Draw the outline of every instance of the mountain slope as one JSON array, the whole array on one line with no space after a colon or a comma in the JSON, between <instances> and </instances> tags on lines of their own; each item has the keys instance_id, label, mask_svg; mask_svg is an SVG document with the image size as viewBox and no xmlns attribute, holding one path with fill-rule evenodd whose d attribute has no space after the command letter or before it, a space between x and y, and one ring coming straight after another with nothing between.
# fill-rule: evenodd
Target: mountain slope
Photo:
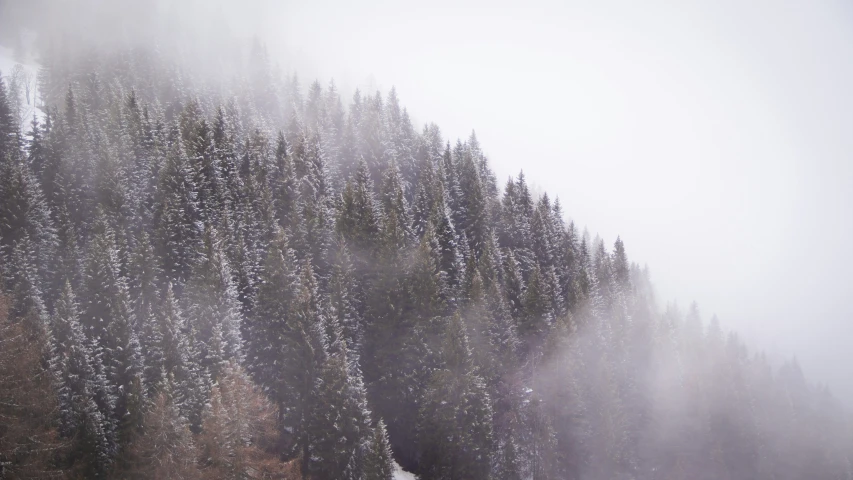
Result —
<instances>
[{"instance_id":1,"label":"mountain slope","mask_svg":"<svg viewBox=\"0 0 853 480\"><path fill-rule=\"evenodd\" d=\"M33 463L70 477L279 478L393 478L396 463L424 479L477 478L852 478L853 442L847 416L825 388L809 385L795 361L776 371L712 319L705 326L697 307L658 309L646 271L631 263L619 238L611 248L565 219L559 200L532 195L523 174L499 185L475 136L450 144L434 124L417 131L395 93L356 94L345 106L333 84L302 89L296 76L277 79L262 47L255 45L236 79L202 77L148 48L80 56L45 50L39 88L50 114L26 126L4 85L0 96L0 246L9 331L26 327L56 399L54 423L38 427L58 442L50 459L0 442L2 469ZM0 393L26 376L10 358L0 357ZM9 418L25 421L18 411L2 412Z\"/></svg>"}]
</instances>

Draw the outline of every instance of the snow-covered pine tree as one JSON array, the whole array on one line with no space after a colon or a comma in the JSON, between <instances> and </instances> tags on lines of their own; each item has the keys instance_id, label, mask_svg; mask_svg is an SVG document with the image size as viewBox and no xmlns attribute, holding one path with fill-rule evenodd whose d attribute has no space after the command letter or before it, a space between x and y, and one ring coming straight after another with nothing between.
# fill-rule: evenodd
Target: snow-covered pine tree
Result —
<instances>
[{"instance_id":1,"label":"snow-covered pine tree","mask_svg":"<svg viewBox=\"0 0 853 480\"><path fill-rule=\"evenodd\" d=\"M311 471L314 461L311 449L311 434L309 421L323 366L327 360L327 339L325 333L326 321L320 308L316 278L310 263L306 262L300 269L298 290L292 310L286 319L282 361L282 365L278 370L283 381L282 404L285 409L282 416L284 438L291 442L294 453L300 456L303 472Z\"/></svg>"},{"instance_id":2,"label":"snow-covered pine tree","mask_svg":"<svg viewBox=\"0 0 853 480\"><path fill-rule=\"evenodd\" d=\"M310 460L306 462L303 472L313 478L333 479L338 478L361 478L364 461L364 450L371 440L372 432L370 425L369 413L366 409L366 395L357 370L353 370L347 357L346 342L341 342L328 357L318 373L316 390L312 395L306 417L307 449Z\"/></svg>"},{"instance_id":3,"label":"snow-covered pine tree","mask_svg":"<svg viewBox=\"0 0 853 480\"><path fill-rule=\"evenodd\" d=\"M350 352L350 356L359 359L363 344L365 329L364 320L360 306L362 300L358 298L357 279L348 248L344 239L339 239L334 249L334 257L332 261L332 269L328 286L330 313L335 322L342 330L343 338Z\"/></svg>"},{"instance_id":4,"label":"snow-covered pine tree","mask_svg":"<svg viewBox=\"0 0 853 480\"><path fill-rule=\"evenodd\" d=\"M243 317L236 289L233 283L231 270L222 247L222 241L216 229L212 226L207 226L202 241L202 250L193 255L200 260L193 266L193 276L186 286L184 300L187 319L199 335L197 339L202 347L200 362L211 373L213 381L217 379L222 365L232 359L241 361L243 354L242 337L241 333Z\"/></svg>"},{"instance_id":5,"label":"snow-covered pine tree","mask_svg":"<svg viewBox=\"0 0 853 480\"><path fill-rule=\"evenodd\" d=\"M0 158L0 254L6 263L10 262L13 249L25 237L32 259L36 284L40 285L41 281L49 282L54 280L56 275L54 260L58 245L58 240L49 209L37 180L27 163L16 153L8 152L5 158ZM46 300L51 300L53 292L48 292Z\"/></svg>"},{"instance_id":6,"label":"snow-covered pine tree","mask_svg":"<svg viewBox=\"0 0 853 480\"><path fill-rule=\"evenodd\" d=\"M393 458L384 421L380 418L373 430L373 435L366 451L362 476L363 480L392 480L394 477Z\"/></svg>"},{"instance_id":7,"label":"snow-covered pine tree","mask_svg":"<svg viewBox=\"0 0 853 480\"><path fill-rule=\"evenodd\" d=\"M293 252L289 247L285 231L279 230L275 240L270 246L264 266L255 306L250 321L245 322L244 331L246 342L246 358L248 369L254 380L260 384L280 410L282 416L286 408L287 388L280 373L285 363L286 347L286 337L289 333L288 323L293 311L299 291L299 279L296 268L296 260ZM285 427L280 419L280 428Z\"/></svg>"},{"instance_id":8,"label":"snow-covered pine tree","mask_svg":"<svg viewBox=\"0 0 853 480\"><path fill-rule=\"evenodd\" d=\"M442 355L443 367L434 371L423 394L423 399L418 418L419 477L424 479L457 478L489 479L491 465L490 461L493 441L491 419L492 413L491 400L486 390L485 382L475 373L464 325L457 314L450 321L446 330Z\"/></svg>"},{"instance_id":9,"label":"snow-covered pine tree","mask_svg":"<svg viewBox=\"0 0 853 480\"><path fill-rule=\"evenodd\" d=\"M152 368L160 369L156 378L158 382L150 387L155 392L168 381L172 383L171 390L172 400L192 429L198 430L201 425L203 411L208 400L210 385L210 374L201 364L201 358L194 329L186 321L172 287L169 282L156 315L156 325L152 333L152 347L147 356Z\"/></svg>"},{"instance_id":10,"label":"snow-covered pine tree","mask_svg":"<svg viewBox=\"0 0 853 480\"><path fill-rule=\"evenodd\" d=\"M191 269L196 260L194 255L203 233L198 223L199 211L197 186L193 184L193 178L191 166L181 139L180 130L177 125L173 125L170 132L170 145L163 168L160 173L157 206L155 214L157 255L163 262L162 269L169 280L173 281L180 292L184 283L188 280Z\"/></svg>"},{"instance_id":11,"label":"snow-covered pine tree","mask_svg":"<svg viewBox=\"0 0 853 480\"><path fill-rule=\"evenodd\" d=\"M73 445L68 458L75 470L92 475L104 475L112 464L116 448L115 427L111 417L113 412L96 402L97 398L110 397L109 406L113 406L112 389L106 377L99 374L94 363L101 360L95 357L79 321L76 302L70 283L66 283L57 301L51 323L51 369L55 379L59 402L60 433L63 437L71 439Z\"/></svg>"}]
</instances>

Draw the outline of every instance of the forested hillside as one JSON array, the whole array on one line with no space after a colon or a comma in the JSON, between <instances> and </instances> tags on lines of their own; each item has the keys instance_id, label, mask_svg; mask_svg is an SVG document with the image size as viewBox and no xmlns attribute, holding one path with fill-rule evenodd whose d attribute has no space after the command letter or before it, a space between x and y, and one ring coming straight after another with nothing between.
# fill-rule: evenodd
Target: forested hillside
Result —
<instances>
[{"instance_id":1,"label":"forested hillside","mask_svg":"<svg viewBox=\"0 0 853 480\"><path fill-rule=\"evenodd\" d=\"M261 45L254 45L239 76L214 78L199 76L150 48L96 52L44 51L37 86L45 114L22 126L20 85L0 85L0 271L3 281L0 315L0 478L286 478L372 480L392 478L393 460L422 479L853 479L853 437L847 414L826 388L809 383L794 360L777 368L720 327L716 317L704 322L696 304L685 310L656 304L647 270L631 262L621 239L607 245L567 219L572 207L546 195L534 197L524 176L497 180L474 133L466 140L445 139L434 123L417 129L395 93L361 92L343 100L334 85L278 76Z\"/></svg>"}]
</instances>

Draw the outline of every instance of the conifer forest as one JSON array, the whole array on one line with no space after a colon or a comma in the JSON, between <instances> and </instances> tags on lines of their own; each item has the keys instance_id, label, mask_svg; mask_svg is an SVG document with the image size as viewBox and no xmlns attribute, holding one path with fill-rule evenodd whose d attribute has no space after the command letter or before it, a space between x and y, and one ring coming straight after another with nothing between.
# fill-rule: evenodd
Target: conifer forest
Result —
<instances>
[{"instance_id":1,"label":"conifer forest","mask_svg":"<svg viewBox=\"0 0 853 480\"><path fill-rule=\"evenodd\" d=\"M853 479L853 429L848 412L826 387L806 379L796 359L772 362L693 304L684 309L655 297L648 269L631 261L631 244L607 243L570 219L573 207L533 187L520 168L513 178L496 178L477 136L446 138L437 124L416 125L394 89L341 94L335 83L281 72L261 41L241 45L238 65L219 76L183 65L160 46L105 46L94 50L55 40L41 46L35 76L0 75L0 478L137 479L486 480Z\"/></svg>"}]
</instances>

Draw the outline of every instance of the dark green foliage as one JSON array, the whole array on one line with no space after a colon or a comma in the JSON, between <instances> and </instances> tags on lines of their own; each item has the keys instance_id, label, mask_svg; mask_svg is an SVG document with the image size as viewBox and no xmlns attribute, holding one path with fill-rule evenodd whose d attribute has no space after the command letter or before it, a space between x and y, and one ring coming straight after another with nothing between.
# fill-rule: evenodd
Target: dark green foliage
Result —
<instances>
[{"instance_id":1,"label":"dark green foliage","mask_svg":"<svg viewBox=\"0 0 853 480\"><path fill-rule=\"evenodd\" d=\"M437 271L429 245L425 239L411 257L411 266L403 272L388 268L377 279L370 295L366 318L371 321L367 326L363 364L371 404L377 413L387 421L390 438L400 461L414 464L416 453L414 449L416 416L421 395L430 371L437 361L435 349L440 342L438 334L442 321L444 306L441 297L441 278ZM406 440L397 443L398 438Z\"/></svg>"},{"instance_id":2,"label":"dark green foliage","mask_svg":"<svg viewBox=\"0 0 853 480\"><path fill-rule=\"evenodd\" d=\"M49 394L52 414L32 406L31 398L9 389L27 404L0 403L0 460L43 458L22 434L29 425L64 444L45 458L74 477L246 478L296 470L309 479L390 480L395 462L423 479L734 478L849 478L853 439L844 411L826 388L810 385L795 361L776 369L713 320L705 327L696 305L684 317L675 306L659 312L647 271L630 262L621 237L609 248L565 218L559 200L533 194L523 173L499 186L475 134L451 144L432 123L417 134L396 93L355 94L346 109L333 83L326 89L315 81L303 95L296 75L279 78L262 44L251 48L245 78L199 79L188 67L170 64L154 50L103 52L84 59L72 52L46 52L42 79L47 113L33 120L24 143L7 88L0 81L0 267L9 314L0 332L0 385L30 385L38 395ZM24 370L16 371L4 346L23 352L21 339L5 332L23 332L34 341ZM27 452L6 453L9 435L26 440ZM41 411L44 421L12 414ZM21 382L30 371L50 376Z\"/></svg>"},{"instance_id":3,"label":"dark green foliage","mask_svg":"<svg viewBox=\"0 0 853 480\"><path fill-rule=\"evenodd\" d=\"M538 347L553 322L554 316L554 311L552 307L550 286L547 278L543 276L538 265L534 265L529 277L522 302L523 311L518 322L519 334L524 341L528 351L532 351Z\"/></svg>"},{"instance_id":4,"label":"dark green foliage","mask_svg":"<svg viewBox=\"0 0 853 480\"><path fill-rule=\"evenodd\" d=\"M491 403L485 383L475 372L468 347L467 336L460 318L456 315L448 324L442 355L443 367L434 371L427 384L418 419L418 445L420 457L419 477L426 479L438 479L459 478L482 479L490 478L490 457L492 448Z\"/></svg>"},{"instance_id":5,"label":"dark green foliage","mask_svg":"<svg viewBox=\"0 0 853 480\"><path fill-rule=\"evenodd\" d=\"M353 182L348 182L341 196L337 225L337 231L351 244L357 258L368 257L374 253L378 243L380 223L373 193L373 184L369 176L367 165L363 161L358 166ZM365 258L361 263L367 263Z\"/></svg>"},{"instance_id":6,"label":"dark green foliage","mask_svg":"<svg viewBox=\"0 0 853 480\"><path fill-rule=\"evenodd\" d=\"M255 307L251 319L244 329L247 346L247 362L250 372L255 379L281 408L286 400L289 388L285 384L281 372L287 358L287 337L290 333L289 324L299 293L299 284L293 251L289 249L284 232L280 231L270 248L264 266L263 273Z\"/></svg>"},{"instance_id":7,"label":"dark green foliage","mask_svg":"<svg viewBox=\"0 0 853 480\"><path fill-rule=\"evenodd\" d=\"M391 480L393 476L392 454L384 422L381 418L373 430L373 435L369 442L365 456L363 471L363 480Z\"/></svg>"},{"instance_id":8,"label":"dark green foliage","mask_svg":"<svg viewBox=\"0 0 853 480\"><path fill-rule=\"evenodd\" d=\"M18 144L18 126L12 109L11 100L4 81L0 80L0 162L12 162L20 153Z\"/></svg>"},{"instance_id":9,"label":"dark green foliage","mask_svg":"<svg viewBox=\"0 0 853 480\"><path fill-rule=\"evenodd\" d=\"M319 301L315 275L309 262L302 266L299 275L299 285L292 311L286 320L283 350L283 363L279 370L284 384L282 399L282 419L284 436L293 446L295 452L301 456L303 471L309 472L313 466L312 437L317 433L309 429L309 421L317 392L317 381L327 360L327 339L325 333L325 319L319 307Z\"/></svg>"},{"instance_id":10,"label":"dark green foliage","mask_svg":"<svg viewBox=\"0 0 853 480\"><path fill-rule=\"evenodd\" d=\"M56 273L54 258L58 245L58 240L50 212L37 179L33 174L27 163L21 161L17 156L7 155L5 159L0 158L0 255L8 262L11 257L13 249L27 237L27 241L38 281L55 281ZM49 292L48 298L53 298L53 292Z\"/></svg>"},{"instance_id":11,"label":"dark green foliage","mask_svg":"<svg viewBox=\"0 0 853 480\"><path fill-rule=\"evenodd\" d=\"M76 470L92 475L103 475L112 463L117 449L115 425L112 419L115 400L113 396L114 389L107 378L99 373L103 370L100 357L94 354L79 322L76 303L70 284L66 284L57 302L51 325L52 340L51 353L51 368L56 378L59 403L60 433L74 443L69 458Z\"/></svg>"},{"instance_id":12,"label":"dark green foliage","mask_svg":"<svg viewBox=\"0 0 853 480\"><path fill-rule=\"evenodd\" d=\"M364 388L357 371L352 371L348 360L345 345L338 351L330 355L318 374L316 390L312 395L305 427L307 434L307 450L309 458L303 471L313 478L329 480L343 478L348 474L352 478L359 478L359 472L366 468L364 454L372 439L372 431L370 427Z\"/></svg>"},{"instance_id":13,"label":"dark green foliage","mask_svg":"<svg viewBox=\"0 0 853 480\"><path fill-rule=\"evenodd\" d=\"M344 241L340 241L336 247L332 264L332 270L328 286L330 312L335 324L341 328L344 342L351 351L355 352L358 358L364 339L364 321L361 313L360 302L357 297L358 291L356 287L357 279L348 249Z\"/></svg>"},{"instance_id":14,"label":"dark green foliage","mask_svg":"<svg viewBox=\"0 0 853 480\"><path fill-rule=\"evenodd\" d=\"M196 255L201 260L193 267L193 277L186 287L185 298L187 318L198 334L198 340L202 346L200 363L211 372L213 380L217 379L222 365L233 359L238 360L242 358L242 342L241 331L243 319L231 271L221 245L221 240L217 232L209 226L203 238L203 250Z\"/></svg>"},{"instance_id":15,"label":"dark green foliage","mask_svg":"<svg viewBox=\"0 0 853 480\"><path fill-rule=\"evenodd\" d=\"M189 278L190 271L195 261L195 252L202 233L198 223L200 215L196 192L196 187L193 183L192 169L177 128L173 127L170 133L171 146L160 174L155 222L157 226L157 240L158 256L162 259L163 271L181 285Z\"/></svg>"}]
</instances>

